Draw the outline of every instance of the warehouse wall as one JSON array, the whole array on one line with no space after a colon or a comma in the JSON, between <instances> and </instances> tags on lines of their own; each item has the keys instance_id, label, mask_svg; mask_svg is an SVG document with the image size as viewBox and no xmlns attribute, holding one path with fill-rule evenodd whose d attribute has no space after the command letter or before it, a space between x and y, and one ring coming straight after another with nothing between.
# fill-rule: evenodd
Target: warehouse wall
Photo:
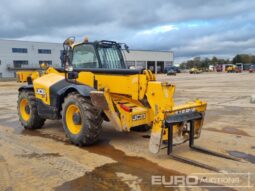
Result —
<instances>
[{"instance_id":1,"label":"warehouse wall","mask_svg":"<svg viewBox=\"0 0 255 191\"><path fill-rule=\"evenodd\" d=\"M143 61L173 61L173 52L169 51L159 51L141 50L130 50L130 53L125 53L126 57L127 60L132 61L130 60Z\"/></svg>"},{"instance_id":2,"label":"warehouse wall","mask_svg":"<svg viewBox=\"0 0 255 191\"><path fill-rule=\"evenodd\" d=\"M0 40L0 77L13 77L15 76L14 71L11 71L6 68L11 67L13 67L21 64L21 67L39 67L39 62L42 61L50 61L50 64L51 62L53 66L60 66L60 52L63 48L61 43L55 43L33 42L21 41L11 40ZM50 50L50 53L46 51L46 54L44 50ZM39 52L38 53L38 49L43 50ZM23 51L21 50L27 50L25 51L21 52ZM14 48L14 53L13 51Z\"/></svg>"},{"instance_id":3,"label":"warehouse wall","mask_svg":"<svg viewBox=\"0 0 255 191\"><path fill-rule=\"evenodd\" d=\"M152 70L154 72L160 73L163 72L165 67L168 66L173 65L173 52L171 51L159 51L141 50L130 50L130 53L128 53L124 52L126 59L128 67L133 66L136 68L144 68ZM157 70L154 69L157 68Z\"/></svg>"}]
</instances>

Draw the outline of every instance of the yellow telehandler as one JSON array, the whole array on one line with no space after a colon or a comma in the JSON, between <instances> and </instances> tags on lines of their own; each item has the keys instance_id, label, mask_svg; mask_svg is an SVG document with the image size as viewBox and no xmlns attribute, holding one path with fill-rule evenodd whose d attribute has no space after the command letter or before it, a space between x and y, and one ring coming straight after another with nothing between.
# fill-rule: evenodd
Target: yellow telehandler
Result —
<instances>
[{"instance_id":1,"label":"yellow telehandler","mask_svg":"<svg viewBox=\"0 0 255 191\"><path fill-rule=\"evenodd\" d=\"M187 103L183 105L175 105L173 98L175 87L173 84L157 81L155 76L150 70L138 69L127 69L123 56L122 51L129 51L127 45L111 41L100 41L90 42L86 39L81 43L76 43L72 37L65 40L63 44L64 50L61 56L62 64L61 68L48 67L44 65L43 69L33 71L28 69L17 72L18 82L28 82L28 84L19 88L18 107L17 105L20 122L25 129L36 129L42 127L46 119L62 119L63 127L68 138L73 144L81 146L94 144L98 140L102 127L103 120L111 121L117 131L130 131L132 128L144 126L151 128L151 133L149 145L149 150L153 153L158 153L165 143L169 154L171 154L173 145L179 144L189 141L190 147L197 150L202 150L194 145L194 139L200 136L206 109L206 102L198 100ZM190 163L190 160L173 155L175 159ZM203 165L193 161L198 167ZM217 157L222 154L216 153Z\"/></svg>"}]
</instances>

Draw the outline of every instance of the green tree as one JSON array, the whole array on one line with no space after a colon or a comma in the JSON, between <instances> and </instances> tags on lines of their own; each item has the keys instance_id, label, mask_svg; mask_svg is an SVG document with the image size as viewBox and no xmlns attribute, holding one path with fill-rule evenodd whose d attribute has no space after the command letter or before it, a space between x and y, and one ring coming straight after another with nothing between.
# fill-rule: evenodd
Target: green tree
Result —
<instances>
[{"instance_id":1,"label":"green tree","mask_svg":"<svg viewBox=\"0 0 255 191\"><path fill-rule=\"evenodd\" d=\"M234 64L242 62L241 61L241 57L238 53L233 59L232 62Z\"/></svg>"},{"instance_id":2,"label":"green tree","mask_svg":"<svg viewBox=\"0 0 255 191\"><path fill-rule=\"evenodd\" d=\"M190 69L194 67L202 69L208 68L210 64L211 65L215 65L220 64L220 65L224 64L228 64L233 63L233 64L240 63L255 63L255 55L241 54L237 54L232 60L226 59L220 59L215 56L214 56L210 59L207 58L203 59L199 58L201 57L197 57L191 60L186 61L180 64L180 68L183 69Z\"/></svg>"},{"instance_id":3,"label":"green tree","mask_svg":"<svg viewBox=\"0 0 255 191\"><path fill-rule=\"evenodd\" d=\"M218 60L217 57L214 56L211 61L212 64L214 65L218 64Z\"/></svg>"}]
</instances>

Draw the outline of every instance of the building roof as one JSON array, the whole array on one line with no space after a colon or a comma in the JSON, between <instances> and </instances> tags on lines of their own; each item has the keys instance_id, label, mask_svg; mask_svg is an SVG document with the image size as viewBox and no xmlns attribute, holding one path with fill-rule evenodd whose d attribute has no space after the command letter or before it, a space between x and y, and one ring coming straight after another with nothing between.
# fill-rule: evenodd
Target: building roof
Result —
<instances>
[{"instance_id":1,"label":"building roof","mask_svg":"<svg viewBox=\"0 0 255 191\"><path fill-rule=\"evenodd\" d=\"M153 50L139 49L130 49L130 51L137 51L150 52L162 52L173 53L173 51L169 50Z\"/></svg>"},{"instance_id":2,"label":"building roof","mask_svg":"<svg viewBox=\"0 0 255 191\"><path fill-rule=\"evenodd\" d=\"M61 44L63 43L57 42L51 42L35 41L26 40L12 39L8 39L0 38L0 41L11 41L16 42L31 43L38 43L53 44ZM136 51L151 52L166 52L173 53L173 51L169 50L154 50L138 49L130 49L130 51Z\"/></svg>"},{"instance_id":3,"label":"building roof","mask_svg":"<svg viewBox=\"0 0 255 191\"><path fill-rule=\"evenodd\" d=\"M54 42L50 42L36 41L23 40L13 39L6 39L0 38L0 41L9 41L16 42L31 43L38 43L53 44L61 44L63 43Z\"/></svg>"}]
</instances>

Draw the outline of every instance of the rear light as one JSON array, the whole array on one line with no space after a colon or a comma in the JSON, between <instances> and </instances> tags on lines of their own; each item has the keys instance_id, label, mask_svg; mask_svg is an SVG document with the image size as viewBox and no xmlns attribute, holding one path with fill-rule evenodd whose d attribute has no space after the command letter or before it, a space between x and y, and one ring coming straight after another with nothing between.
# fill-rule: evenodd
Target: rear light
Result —
<instances>
[{"instance_id":1,"label":"rear light","mask_svg":"<svg viewBox=\"0 0 255 191\"><path fill-rule=\"evenodd\" d=\"M123 104L120 104L120 106L124 111L128 112L132 112L132 108L129 107Z\"/></svg>"}]
</instances>

